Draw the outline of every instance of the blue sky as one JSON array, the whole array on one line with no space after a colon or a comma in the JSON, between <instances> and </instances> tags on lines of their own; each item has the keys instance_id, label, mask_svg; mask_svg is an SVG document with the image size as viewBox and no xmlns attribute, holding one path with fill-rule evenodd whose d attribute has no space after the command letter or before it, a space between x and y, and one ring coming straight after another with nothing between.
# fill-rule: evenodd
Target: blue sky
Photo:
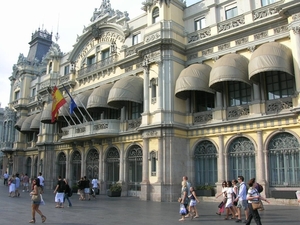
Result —
<instances>
[{"instance_id":1,"label":"blue sky","mask_svg":"<svg viewBox=\"0 0 300 225\"><path fill-rule=\"evenodd\" d=\"M22 53L27 56L29 48L28 42L31 40L31 34L40 27L56 34L58 30L60 37L58 43L63 53L70 51L76 40L77 34L81 34L84 26L90 24L90 19L95 8L99 8L103 0L87 0L88 4L78 1L53 0L46 3L39 0L15 0L13 1L5 1L5 4L2 4L0 10L0 18L2 31L0 41L0 102L2 108L6 107L9 101L10 83L9 78L12 73L12 66L17 63L18 55ZM143 13L141 9L143 0L110 0L111 6L114 10L126 11L129 13L129 17L133 18ZM186 0L187 7L201 0Z\"/></svg>"}]
</instances>

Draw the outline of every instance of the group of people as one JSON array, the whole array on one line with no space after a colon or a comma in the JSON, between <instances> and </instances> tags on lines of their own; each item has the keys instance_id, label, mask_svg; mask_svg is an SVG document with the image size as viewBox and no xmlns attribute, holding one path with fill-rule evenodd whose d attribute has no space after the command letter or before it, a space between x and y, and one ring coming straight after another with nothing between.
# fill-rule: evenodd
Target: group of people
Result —
<instances>
[{"instance_id":1,"label":"group of people","mask_svg":"<svg viewBox=\"0 0 300 225\"><path fill-rule=\"evenodd\" d=\"M98 192L99 188L99 183L97 178L92 179L91 183L90 180L85 176L83 177L81 177L77 184L78 186L78 194L80 195L79 200L89 200L91 199L91 195L95 200L96 198L96 193Z\"/></svg>"},{"instance_id":2,"label":"group of people","mask_svg":"<svg viewBox=\"0 0 300 225\"><path fill-rule=\"evenodd\" d=\"M222 182L222 189L221 193L217 194L216 197L217 198L221 196L223 197L222 201L219 205L219 211L215 214L221 215L226 209L226 215L224 219L228 221L230 214L232 219L236 219L236 223L243 222L247 225L251 223L252 219L254 219L257 225L261 225L261 219L259 215L258 210L252 207L252 203L258 203L262 201L270 202L267 199L260 195L261 190L260 186L256 181L254 177L248 181L248 188L243 176L238 176L237 180L227 181ZM244 210L245 218L242 222L241 216L242 210Z\"/></svg>"},{"instance_id":3,"label":"group of people","mask_svg":"<svg viewBox=\"0 0 300 225\"><path fill-rule=\"evenodd\" d=\"M22 174L20 175L19 173L13 174L11 177L6 171L3 175L4 181L4 185L9 187L9 197L19 197L21 189L24 193L25 191L29 192L29 178L27 174Z\"/></svg>"},{"instance_id":4,"label":"group of people","mask_svg":"<svg viewBox=\"0 0 300 225\"><path fill-rule=\"evenodd\" d=\"M244 222L246 225L250 225L253 218L257 225L261 225L261 219L257 208L254 208L252 204L256 204L260 203L261 208L262 206L261 201L267 201L265 202L270 203L267 199L261 196L260 192L262 192L262 186L257 183L255 178L250 179L247 184L244 181L244 176L238 176L237 180L227 181L222 182L222 189L221 193L217 194L216 197L217 198L221 196L223 197L222 201L219 205L219 211L215 214L221 215L226 209L226 215L223 219L228 220L231 214L231 219L235 219L235 223ZM180 211L181 217L178 221L183 221L190 216L191 219L200 217L199 216L196 206L197 202L199 202L194 189L188 181L187 176L183 176L182 182L181 195L178 201L180 202ZM244 210L245 217L244 221L241 218L242 210Z\"/></svg>"}]
</instances>

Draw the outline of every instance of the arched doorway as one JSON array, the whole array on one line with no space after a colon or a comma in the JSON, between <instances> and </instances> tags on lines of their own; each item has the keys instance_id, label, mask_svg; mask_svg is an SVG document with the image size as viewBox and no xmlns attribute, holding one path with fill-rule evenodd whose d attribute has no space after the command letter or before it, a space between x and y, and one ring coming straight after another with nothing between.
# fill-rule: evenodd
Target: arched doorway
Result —
<instances>
[{"instance_id":1,"label":"arched doorway","mask_svg":"<svg viewBox=\"0 0 300 225\"><path fill-rule=\"evenodd\" d=\"M71 157L71 163L72 167L71 169L72 173L71 177L72 181L73 184L77 182L82 177L81 172L81 160L82 160L80 152L76 150L77 151L74 151Z\"/></svg>"},{"instance_id":2,"label":"arched doorway","mask_svg":"<svg viewBox=\"0 0 300 225\"><path fill-rule=\"evenodd\" d=\"M57 160L57 177L60 176L63 178L67 177L66 176L66 157L65 153L61 152L62 153L59 153Z\"/></svg>"},{"instance_id":3,"label":"arched doorway","mask_svg":"<svg viewBox=\"0 0 300 225\"><path fill-rule=\"evenodd\" d=\"M128 151L127 159L128 165L128 171L127 169L128 175L128 196L138 196L140 195L141 187L140 183L142 182L142 171L143 171L142 167L143 163L142 160L143 154L142 149L141 147L137 145L132 145Z\"/></svg>"},{"instance_id":4,"label":"arched doorway","mask_svg":"<svg viewBox=\"0 0 300 225\"><path fill-rule=\"evenodd\" d=\"M86 174L87 178L91 181L93 178L97 178L98 180L99 172L99 154L97 150L95 149L91 149L88 154L87 156L86 165Z\"/></svg>"},{"instance_id":5,"label":"arched doorway","mask_svg":"<svg viewBox=\"0 0 300 225\"><path fill-rule=\"evenodd\" d=\"M106 156L106 172L107 170L106 177L106 189L108 189L111 184L119 181L119 174L120 162L120 158L119 151L114 147L113 147L109 149Z\"/></svg>"},{"instance_id":6,"label":"arched doorway","mask_svg":"<svg viewBox=\"0 0 300 225\"><path fill-rule=\"evenodd\" d=\"M195 186L209 185L213 185L213 187L218 180L217 171L218 167L217 162L217 152L216 148L212 142L206 140L199 143L198 143L196 147L194 152L195 166L195 182L196 182Z\"/></svg>"},{"instance_id":7,"label":"arched doorway","mask_svg":"<svg viewBox=\"0 0 300 225\"><path fill-rule=\"evenodd\" d=\"M270 164L269 162L270 180L270 186L277 187L287 187L285 186L300 187L300 146L298 141L296 137L291 134L287 133L278 133L271 139L269 143L267 148L269 152L269 156Z\"/></svg>"},{"instance_id":8,"label":"arched doorway","mask_svg":"<svg viewBox=\"0 0 300 225\"><path fill-rule=\"evenodd\" d=\"M237 179L238 176L243 176L246 183L250 178L256 177L255 160L255 149L253 144L248 138L244 137L238 137L233 140L229 146L228 152L229 156L229 170L228 175L229 175L228 179Z\"/></svg>"},{"instance_id":9,"label":"arched doorway","mask_svg":"<svg viewBox=\"0 0 300 225\"><path fill-rule=\"evenodd\" d=\"M31 174L32 160L29 156L26 161L26 172L29 178L31 178Z\"/></svg>"}]
</instances>

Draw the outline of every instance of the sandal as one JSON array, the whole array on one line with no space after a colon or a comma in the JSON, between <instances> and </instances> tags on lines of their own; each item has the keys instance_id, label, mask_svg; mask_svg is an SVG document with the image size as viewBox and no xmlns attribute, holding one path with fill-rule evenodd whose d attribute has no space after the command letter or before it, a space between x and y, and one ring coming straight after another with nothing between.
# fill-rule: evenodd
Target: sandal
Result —
<instances>
[{"instance_id":1,"label":"sandal","mask_svg":"<svg viewBox=\"0 0 300 225\"><path fill-rule=\"evenodd\" d=\"M41 217L42 218L42 222L43 224L46 220L46 218L43 214Z\"/></svg>"},{"instance_id":2,"label":"sandal","mask_svg":"<svg viewBox=\"0 0 300 225\"><path fill-rule=\"evenodd\" d=\"M33 220L29 221L29 223L35 223L35 219L31 219Z\"/></svg>"}]
</instances>

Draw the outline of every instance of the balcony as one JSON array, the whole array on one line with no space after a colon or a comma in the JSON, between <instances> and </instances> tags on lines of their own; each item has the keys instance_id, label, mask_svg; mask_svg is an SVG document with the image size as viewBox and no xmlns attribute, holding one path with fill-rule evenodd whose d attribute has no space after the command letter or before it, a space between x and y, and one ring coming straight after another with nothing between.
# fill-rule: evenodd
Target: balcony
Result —
<instances>
[{"instance_id":1,"label":"balcony","mask_svg":"<svg viewBox=\"0 0 300 225\"><path fill-rule=\"evenodd\" d=\"M62 128L63 133L62 134L61 141L70 141L81 139L81 140L88 139L89 139L94 136L109 137L115 136L119 135L120 131L120 120L114 119L109 119L105 120L101 120L92 122L88 122L81 124L66 127Z\"/></svg>"}]
</instances>

